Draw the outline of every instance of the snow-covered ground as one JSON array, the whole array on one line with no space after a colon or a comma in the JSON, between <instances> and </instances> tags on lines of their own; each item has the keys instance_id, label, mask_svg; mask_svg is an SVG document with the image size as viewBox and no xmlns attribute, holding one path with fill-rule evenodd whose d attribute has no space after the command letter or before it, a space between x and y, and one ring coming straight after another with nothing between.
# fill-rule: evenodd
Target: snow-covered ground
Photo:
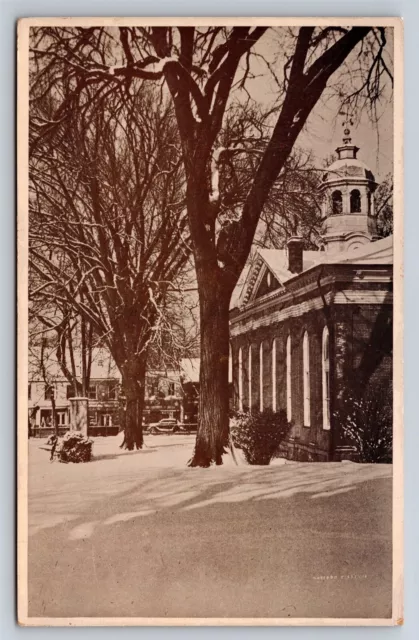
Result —
<instances>
[{"instance_id":1,"label":"snow-covered ground","mask_svg":"<svg viewBox=\"0 0 419 640\"><path fill-rule=\"evenodd\" d=\"M50 463L44 440L29 440L29 616L154 616L245 617L330 616L355 617L391 615L391 466L348 463L298 463L277 459L268 467L251 467L244 463L240 451L236 451L236 462L227 454L223 466L206 469L191 469L185 466L193 451L194 436L146 436L144 450L126 453L118 448L122 437L95 438L92 463L78 465Z\"/></svg>"}]
</instances>

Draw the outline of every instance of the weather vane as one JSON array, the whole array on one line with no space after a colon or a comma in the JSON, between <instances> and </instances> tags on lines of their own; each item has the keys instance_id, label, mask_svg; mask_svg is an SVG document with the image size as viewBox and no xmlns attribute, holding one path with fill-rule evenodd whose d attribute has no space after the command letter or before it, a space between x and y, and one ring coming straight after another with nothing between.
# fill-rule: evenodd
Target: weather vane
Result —
<instances>
[{"instance_id":1,"label":"weather vane","mask_svg":"<svg viewBox=\"0 0 419 640\"><path fill-rule=\"evenodd\" d=\"M352 116L349 109L349 105L346 105L346 109L340 109L339 115L343 116L343 120L342 125L344 127L343 134L343 145L347 145L351 143L351 139L350 134L351 133L350 129L354 124L353 117L353 113Z\"/></svg>"}]
</instances>

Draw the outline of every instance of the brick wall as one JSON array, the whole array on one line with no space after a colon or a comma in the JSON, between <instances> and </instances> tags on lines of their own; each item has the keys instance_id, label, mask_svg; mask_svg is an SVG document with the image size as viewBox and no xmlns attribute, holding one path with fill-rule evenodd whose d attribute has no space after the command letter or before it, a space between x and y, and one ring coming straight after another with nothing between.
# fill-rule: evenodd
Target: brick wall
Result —
<instances>
[{"instance_id":1,"label":"brick wall","mask_svg":"<svg viewBox=\"0 0 419 640\"><path fill-rule=\"evenodd\" d=\"M242 348L243 376L243 407L249 407L248 381L248 358L249 348L252 348L252 391L251 406L258 411L260 404L260 349L261 343L263 348L263 405L265 409L272 408L273 391L272 368L272 355L273 341L276 340L276 410L286 410L286 343L288 335L291 335L291 366L292 416L293 428L291 434L291 440L298 439L299 448L305 451L307 459L318 457L322 460L327 455L329 444L329 433L323 431L322 405L322 372L321 365L322 343L322 334L325 322L324 313L317 311L312 311L299 318L295 318L279 324L274 324L232 339L234 404L238 410L238 373L239 349ZM310 407L311 423L309 428L303 426L303 334L307 330L309 338L310 370Z\"/></svg>"},{"instance_id":2,"label":"brick wall","mask_svg":"<svg viewBox=\"0 0 419 640\"><path fill-rule=\"evenodd\" d=\"M293 426L288 443L283 444L283 453L289 457L301 460L318 460L337 459L350 456L347 447L351 444L344 437L332 415L332 430L324 430L323 424L322 381L322 338L326 320L324 310L313 310L301 316L232 337L234 405L238 409L238 350L242 348L243 376L243 404L245 408L250 405L259 410L260 392L259 366L260 362L260 345L263 344L263 408L272 408L272 342L276 338L276 386L277 410L286 409L286 339L291 334L292 422ZM330 341L331 361L335 363L335 369L331 374L331 406L338 408L344 392L354 380L365 380L378 389L391 381L392 363L391 333L392 327L392 305L334 305L331 311L334 339ZM303 335L306 330L308 334L310 363L310 428L303 425ZM248 349L252 348L252 397L250 403L248 392ZM391 403L391 394L387 398Z\"/></svg>"},{"instance_id":3,"label":"brick wall","mask_svg":"<svg viewBox=\"0 0 419 640\"><path fill-rule=\"evenodd\" d=\"M342 404L345 394L354 397L366 397L370 394L380 397L383 406L392 409L392 348L393 310L391 305L369 305L336 306L335 314L339 321L335 324L339 330L336 340L336 368L340 375L336 382L336 412L342 411ZM340 459L347 456L347 450L351 443L345 438L341 428L336 428L335 433L335 459Z\"/></svg>"}]
</instances>

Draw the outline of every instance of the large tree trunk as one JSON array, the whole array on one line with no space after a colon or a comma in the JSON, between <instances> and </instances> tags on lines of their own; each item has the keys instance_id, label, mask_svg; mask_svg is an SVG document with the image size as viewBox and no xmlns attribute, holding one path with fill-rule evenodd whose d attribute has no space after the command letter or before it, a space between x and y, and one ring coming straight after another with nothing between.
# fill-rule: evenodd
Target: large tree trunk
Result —
<instances>
[{"instance_id":1,"label":"large tree trunk","mask_svg":"<svg viewBox=\"0 0 419 640\"><path fill-rule=\"evenodd\" d=\"M141 449L143 445L143 440L142 421L144 404L145 388L145 363L139 367L135 366L135 376L133 375L132 368L129 367L130 372L127 372L122 378L122 386L126 399L125 403L124 428L124 438L121 447L130 450Z\"/></svg>"},{"instance_id":2,"label":"large tree trunk","mask_svg":"<svg viewBox=\"0 0 419 640\"><path fill-rule=\"evenodd\" d=\"M207 467L214 463L218 465L222 464L222 456L228 445L229 423L229 399L228 376L229 342L229 311L230 293L221 287L214 286L208 282L200 296L201 350L199 412L198 428L194 454L188 465L193 466Z\"/></svg>"}]
</instances>

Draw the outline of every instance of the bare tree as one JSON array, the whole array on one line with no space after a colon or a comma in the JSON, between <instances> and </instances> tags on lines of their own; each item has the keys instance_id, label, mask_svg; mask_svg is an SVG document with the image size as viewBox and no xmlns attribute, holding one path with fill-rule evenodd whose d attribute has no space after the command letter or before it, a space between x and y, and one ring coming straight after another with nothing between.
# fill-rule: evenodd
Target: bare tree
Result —
<instances>
[{"instance_id":1,"label":"bare tree","mask_svg":"<svg viewBox=\"0 0 419 640\"><path fill-rule=\"evenodd\" d=\"M29 362L32 373L35 377L42 380L44 387L43 391L45 399L49 399L51 403L51 423L55 435L58 435L58 426L55 397L56 389L56 369L53 356L54 347L47 335L43 334L38 341L31 339L29 343ZM34 419L39 406L37 404L32 413L31 418Z\"/></svg>"},{"instance_id":2,"label":"bare tree","mask_svg":"<svg viewBox=\"0 0 419 640\"><path fill-rule=\"evenodd\" d=\"M30 180L30 266L41 283L43 300L59 303L84 319L80 327L91 327L101 344L107 346L122 376L122 386L125 397L125 447L142 447L142 415L147 358L152 344L157 344L164 326L162 319L173 294L170 290L187 262L189 253L183 184L183 172L172 106L161 94L150 88L139 95L123 100L114 92L97 108L73 112L61 135L44 138L31 155ZM48 110L41 101L37 107L35 119ZM66 354L63 345L57 356ZM63 338L68 340L69 334L64 332Z\"/></svg>"},{"instance_id":3,"label":"bare tree","mask_svg":"<svg viewBox=\"0 0 419 640\"><path fill-rule=\"evenodd\" d=\"M359 108L362 101L376 106L382 95L383 78L390 74L385 57L386 34L383 28L355 27L308 27L273 30L279 45L274 67L265 60L277 87L277 99L274 106L268 143L261 149L255 141L255 127L242 132L240 139L227 146L222 143L224 123L240 91L249 97L249 81L256 76L252 66L252 56L264 57L258 47L268 30L264 27L241 27L230 28L165 27L105 29L70 29L50 28L35 32L33 54L42 68L34 85L45 86L55 64L55 74L66 78L70 90L50 119L38 119L31 144L32 151L43 138L53 135L76 109L85 110L86 97L94 87L95 99L100 100L108 93L125 91L127 96L139 91L145 81L152 80L170 93L174 107L186 181L186 204L200 300L201 359L200 388L200 420L192 466L208 466L213 462L220 465L228 438L228 404L229 302L250 250L268 195L285 166L299 135L318 101L332 91L342 102ZM243 204L228 217L223 210L222 176L228 164L236 162L243 154L254 153L255 149L260 155Z\"/></svg>"},{"instance_id":4,"label":"bare tree","mask_svg":"<svg viewBox=\"0 0 419 640\"><path fill-rule=\"evenodd\" d=\"M57 365L74 390L76 395L86 397L89 385L95 339L93 325L83 316L79 316L73 307L51 286L45 287L45 283L30 267L29 274L29 341L34 361L40 358L42 340L46 338L48 343L51 348L48 357L52 362L52 366L57 370Z\"/></svg>"},{"instance_id":5,"label":"bare tree","mask_svg":"<svg viewBox=\"0 0 419 640\"><path fill-rule=\"evenodd\" d=\"M377 220L377 224L380 235L385 237L391 235L393 232L393 179L392 175L387 175L383 181L379 185L376 191L375 198L375 208Z\"/></svg>"},{"instance_id":6,"label":"bare tree","mask_svg":"<svg viewBox=\"0 0 419 640\"><path fill-rule=\"evenodd\" d=\"M312 156L296 148L288 159L268 195L255 233L254 244L266 248L280 249L284 247L289 237L298 235L304 238L306 249L316 249L320 247L323 222L322 205L319 189L324 169L315 164ZM227 182L223 189L225 214L228 220L234 215L234 211L240 211L247 197L249 184L257 168L257 157L250 154L242 155L241 163L227 164L223 172L223 182Z\"/></svg>"}]
</instances>

